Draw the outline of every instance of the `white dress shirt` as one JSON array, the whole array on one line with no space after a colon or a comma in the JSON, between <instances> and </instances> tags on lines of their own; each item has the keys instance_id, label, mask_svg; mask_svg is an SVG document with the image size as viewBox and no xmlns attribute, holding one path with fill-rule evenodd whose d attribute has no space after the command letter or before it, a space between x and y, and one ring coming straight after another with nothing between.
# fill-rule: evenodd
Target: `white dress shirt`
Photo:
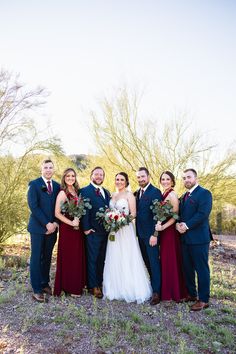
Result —
<instances>
[{"instance_id":1,"label":"white dress shirt","mask_svg":"<svg viewBox=\"0 0 236 354\"><path fill-rule=\"evenodd\" d=\"M105 200L105 194L104 190L102 186L99 186L92 182L90 183L98 190L100 190L102 196Z\"/></svg>"},{"instance_id":2,"label":"white dress shirt","mask_svg":"<svg viewBox=\"0 0 236 354\"><path fill-rule=\"evenodd\" d=\"M50 182L52 192L53 190L53 185L52 180L48 180L42 176L43 179L47 187L48 190L48 182Z\"/></svg>"}]
</instances>

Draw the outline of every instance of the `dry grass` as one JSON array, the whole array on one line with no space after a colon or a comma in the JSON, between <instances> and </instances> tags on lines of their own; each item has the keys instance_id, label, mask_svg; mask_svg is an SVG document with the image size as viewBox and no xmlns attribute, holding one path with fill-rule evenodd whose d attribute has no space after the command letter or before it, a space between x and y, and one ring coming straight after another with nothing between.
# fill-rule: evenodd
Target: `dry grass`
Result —
<instances>
[{"instance_id":1,"label":"dry grass","mask_svg":"<svg viewBox=\"0 0 236 354\"><path fill-rule=\"evenodd\" d=\"M29 281L27 263L29 252L28 242L8 245L5 249L4 255L0 259L0 332L0 353L55 353L59 354L74 353L190 353L236 353L235 335L236 331L236 287L235 283L236 267L236 243L227 243L222 241L218 246L216 242L211 249L210 259L212 278L211 293L212 291L211 306L203 312L194 313L190 312L188 304L162 303L152 308L148 303L140 305L116 301L95 300L92 296L86 295L76 299L71 297L51 298L48 304L39 304L32 301ZM55 272L55 256L52 267L52 279Z\"/></svg>"}]
</instances>

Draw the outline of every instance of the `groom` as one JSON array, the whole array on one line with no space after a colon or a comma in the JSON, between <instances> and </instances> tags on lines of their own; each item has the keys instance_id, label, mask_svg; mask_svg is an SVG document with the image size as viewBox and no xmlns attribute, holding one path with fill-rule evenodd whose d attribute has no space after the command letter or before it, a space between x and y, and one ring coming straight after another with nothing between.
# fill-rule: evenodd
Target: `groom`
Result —
<instances>
[{"instance_id":1,"label":"groom","mask_svg":"<svg viewBox=\"0 0 236 354\"><path fill-rule=\"evenodd\" d=\"M149 304L154 305L160 303L160 272L159 249L157 242L157 237L154 236L155 226L156 223L153 218L153 214L150 207L155 199L161 200L161 194L160 190L153 186L150 182L150 175L148 169L144 167L140 167L137 173L137 179L140 189L136 193L136 205L137 209L136 222L136 227L139 243L143 258L150 275L153 294Z\"/></svg>"},{"instance_id":2,"label":"groom","mask_svg":"<svg viewBox=\"0 0 236 354\"><path fill-rule=\"evenodd\" d=\"M96 214L99 208L108 208L110 199L110 193L105 188L101 187L104 180L105 174L104 170L99 166L92 169L90 177L91 181L89 185L81 189L81 195L85 198L89 198L92 208L87 210L86 215L82 217L82 225L86 238L87 264L88 286L89 292L97 298L103 298L102 289L103 273L108 234L105 230L102 224L100 224L96 218Z\"/></svg>"}]
</instances>

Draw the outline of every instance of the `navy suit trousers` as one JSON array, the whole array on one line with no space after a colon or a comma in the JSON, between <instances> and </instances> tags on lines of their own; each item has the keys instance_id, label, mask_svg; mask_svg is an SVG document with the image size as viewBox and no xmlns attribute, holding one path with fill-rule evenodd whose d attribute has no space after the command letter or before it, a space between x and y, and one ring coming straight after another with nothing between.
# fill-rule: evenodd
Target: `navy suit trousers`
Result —
<instances>
[{"instance_id":1,"label":"navy suit trousers","mask_svg":"<svg viewBox=\"0 0 236 354\"><path fill-rule=\"evenodd\" d=\"M208 303L210 294L210 272L208 263L209 247L209 243L205 244L193 244L195 245L190 244L182 243L182 247L183 267L186 283L188 291L191 296L198 296L200 301ZM198 295L197 293L195 279L195 271L197 275L198 287Z\"/></svg>"},{"instance_id":2,"label":"navy suit trousers","mask_svg":"<svg viewBox=\"0 0 236 354\"><path fill-rule=\"evenodd\" d=\"M161 279L160 276L160 266L159 253L159 249L158 245L154 246L150 246L149 243L149 238L139 238L139 243L142 255L147 268L150 276L151 284L154 293L155 292L159 294L160 294Z\"/></svg>"},{"instance_id":3,"label":"navy suit trousers","mask_svg":"<svg viewBox=\"0 0 236 354\"><path fill-rule=\"evenodd\" d=\"M89 289L96 287L102 287L104 266L107 243L107 235L105 234L92 233L85 236L86 243L87 261L87 280Z\"/></svg>"},{"instance_id":4,"label":"navy suit trousers","mask_svg":"<svg viewBox=\"0 0 236 354\"><path fill-rule=\"evenodd\" d=\"M30 270L30 275L31 283L34 293L41 293L43 288L49 285L50 277L49 275L50 271L51 259L54 246L57 238L57 234L55 233L49 235L41 234L37 234L31 233L31 247Z\"/></svg>"}]
</instances>

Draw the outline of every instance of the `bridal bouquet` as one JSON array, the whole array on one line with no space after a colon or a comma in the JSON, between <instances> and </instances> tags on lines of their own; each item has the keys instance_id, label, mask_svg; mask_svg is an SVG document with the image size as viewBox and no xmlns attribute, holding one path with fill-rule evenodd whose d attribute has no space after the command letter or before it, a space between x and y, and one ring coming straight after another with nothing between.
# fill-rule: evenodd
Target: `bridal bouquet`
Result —
<instances>
[{"instance_id":1,"label":"bridal bouquet","mask_svg":"<svg viewBox=\"0 0 236 354\"><path fill-rule=\"evenodd\" d=\"M150 207L154 215L153 218L155 220L161 222L165 221L170 218L173 218L177 220L179 218L178 214L173 211L173 207L169 200L163 201L159 201L156 199L155 199ZM154 236L158 236L158 231L154 231Z\"/></svg>"},{"instance_id":2,"label":"bridal bouquet","mask_svg":"<svg viewBox=\"0 0 236 354\"><path fill-rule=\"evenodd\" d=\"M70 216L71 217L80 219L81 217L82 216L86 214L87 210L87 209L91 209L92 207L88 198L83 198L80 193L80 195L78 196L76 196L71 199L66 200L66 201L61 203L61 212ZM79 227L75 226L74 229L79 229Z\"/></svg>"},{"instance_id":3,"label":"bridal bouquet","mask_svg":"<svg viewBox=\"0 0 236 354\"><path fill-rule=\"evenodd\" d=\"M100 208L98 212L96 214L96 219L100 221L103 225L105 229L105 230L109 232L109 240L111 241L115 241L115 232L116 232L122 227L129 224L132 220L133 218L132 216L128 214L128 215L123 211L119 211L119 210L115 208L111 208L103 209L105 208Z\"/></svg>"}]
</instances>

